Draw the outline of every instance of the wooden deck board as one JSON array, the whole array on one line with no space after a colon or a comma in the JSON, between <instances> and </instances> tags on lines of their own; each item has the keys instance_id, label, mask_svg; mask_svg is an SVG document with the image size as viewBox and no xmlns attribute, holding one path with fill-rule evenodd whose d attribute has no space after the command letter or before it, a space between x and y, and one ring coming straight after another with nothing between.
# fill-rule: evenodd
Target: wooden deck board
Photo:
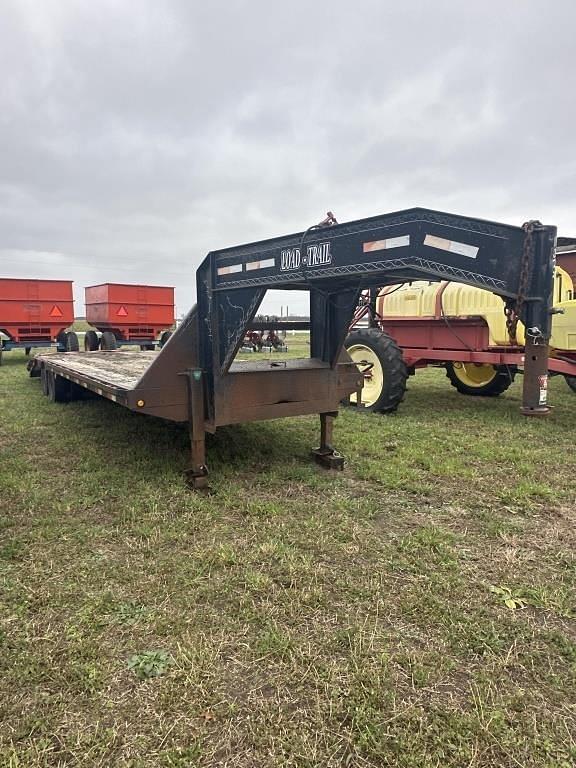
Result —
<instances>
[{"instance_id":1,"label":"wooden deck board","mask_svg":"<svg viewBox=\"0 0 576 768\"><path fill-rule=\"evenodd\" d=\"M47 355L37 355L37 359L44 359L82 377L87 377L100 384L127 390L133 389L152 362L159 353L154 351L107 351L58 353Z\"/></svg>"}]
</instances>

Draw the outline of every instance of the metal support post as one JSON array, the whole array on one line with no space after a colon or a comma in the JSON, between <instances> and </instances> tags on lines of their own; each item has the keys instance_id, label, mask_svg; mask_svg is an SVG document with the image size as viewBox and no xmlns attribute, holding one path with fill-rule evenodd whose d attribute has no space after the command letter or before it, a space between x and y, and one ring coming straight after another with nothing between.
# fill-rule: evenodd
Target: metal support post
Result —
<instances>
[{"instance_id":1,"label":"metal support post","mask_svg":"<svg viewBox=\"0 0 576 768\"><path fill-rule=\"evenodd\" d=\"M186 483L188 487L194 490L208 490L208 469L206 465L204 407L204 395L203 374L202 370L195 369L187 372L189 400L189 430L191 446L191 458L190 465L185 471Z\"/></svg>"},{"instance_id":2,"label":"metal support post","mask_svg":"<svg viewBox=\"0 0 576 768\"><path fill-rule=\"evenodd\" d=\"M332 446L333 427L334 419L338 416L338 412L320 413L320 448L313 449L312 453L316 462L320 465L326 468L336 470L342 470L344 465L344 459Z\"/></svg>"},{"instance_id":3,"label":"metal support post","mask_svg":"<svg viewBox=\"0 0 576 768\"><path fill-rule=\"evenodd\" d=\"M532 416L545 416L552 410L547 405L548 375L548 365L549 347L545 342L537 343L537 339L530 335L528 330L526 335L522 406L521 411L523 415Z\"/></svg>"}]
</instances>

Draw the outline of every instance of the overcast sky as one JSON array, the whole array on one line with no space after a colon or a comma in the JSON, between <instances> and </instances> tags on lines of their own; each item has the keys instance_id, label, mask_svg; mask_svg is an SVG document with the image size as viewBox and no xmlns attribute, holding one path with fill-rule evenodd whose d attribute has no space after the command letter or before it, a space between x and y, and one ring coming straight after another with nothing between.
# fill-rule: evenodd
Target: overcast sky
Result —
<instances>
[{"instance_id":1,"label":"overcast sky","mask_svg":"<svg viewBox=\"0 0 576 768\"><path fill-rule=\"evenodd\" d=\"M533 217L558 226L560 234L576 234L575 69L576 2L572 0L485 0L481 2L404 0L308 1L241 0L0 0L0 276L74 279L78 314L82 313L83 286L101 282L146 282L176 286L179 314L194 302L194 270L208 250L307 228L331 210L343 221L418 205L518 224ZM273 296L264 307L268 312L280 306Z\"/></svg>"}]
</instances>

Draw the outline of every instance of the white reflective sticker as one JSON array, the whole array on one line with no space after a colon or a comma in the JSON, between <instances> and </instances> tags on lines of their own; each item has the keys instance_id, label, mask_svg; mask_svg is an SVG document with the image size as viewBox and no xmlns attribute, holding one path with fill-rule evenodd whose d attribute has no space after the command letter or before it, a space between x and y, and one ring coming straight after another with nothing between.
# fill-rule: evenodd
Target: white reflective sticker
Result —
<instances>
[{"instance_id":1,"label":"white reflective sticker","mask_svg":"<svg viewBox=\"0 0 576 768\"><path fill-rule=\"evenodd\" d=\"M471 245L438 237L433 235L426 235L424 241L424 245L460 254L470 258L476 258L479 248Z\"/></svg>"},{"instance_id":2,"label":"white reflective sticker","mask_svg":"<svg viewBox=\"0 0 576 768\"><path fill-rule=\"evenodd\" d=\"M538 376L539 384L539 405L546 405L547 401L548 377L546 374Z\"/></svg>"},{"instance_id":3,"label":"white reflective sticker","mask_svg":"<svg viewBox=\"0 0 576 768\"><path fill-rule=\"evenodd\" d=\"M247 271L249 271L273 267L275 266L275 258L271 258L266 260L250 262L246 263L245 267Z\"/></svg>"},{"instance_id":4,"label":"white reflective sticker","mask_svg":"<svg viewBox=\"0 0 576 768\"><path fill-rule=\"evenodd\" d=\"M410 236L408 235L381 240L366 242L363 245L363 252L366 253L374 251L406 246L410 245Z\"/></svg>"},{"instance_id":5,"label":"white reflective sticker","mask_svg":"<svg viewBox=\"0 0 576 768\"><path fill-rule=\"evenodd\" d=\"M236 273L242 271L242 264L236 264L228 266L219 267L217 271L217 275L224 275Z\"/></svg>"}]
</instances>

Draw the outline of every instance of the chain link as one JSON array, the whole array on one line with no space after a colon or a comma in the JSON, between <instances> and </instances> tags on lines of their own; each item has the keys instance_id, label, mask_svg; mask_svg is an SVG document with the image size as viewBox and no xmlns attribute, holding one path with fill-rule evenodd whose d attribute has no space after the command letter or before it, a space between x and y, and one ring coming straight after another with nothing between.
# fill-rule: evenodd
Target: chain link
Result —
<instances>
[{"instance_id":1,"label":"chain link","mask_svg":"<svg viewBox=\"0 0 576 768\"><path fill-rule=\"evenodd\" d=\"M517 325L521 315L529 285L533 260L533 232L535 227L540 225L539 221L533 220L523 224L523 229L525 232L517 294L516 298L507 300L504 310L506 318L506 325L511 343L515 345L518 344L517 337Z\"/></svg>"}]
</instances>

